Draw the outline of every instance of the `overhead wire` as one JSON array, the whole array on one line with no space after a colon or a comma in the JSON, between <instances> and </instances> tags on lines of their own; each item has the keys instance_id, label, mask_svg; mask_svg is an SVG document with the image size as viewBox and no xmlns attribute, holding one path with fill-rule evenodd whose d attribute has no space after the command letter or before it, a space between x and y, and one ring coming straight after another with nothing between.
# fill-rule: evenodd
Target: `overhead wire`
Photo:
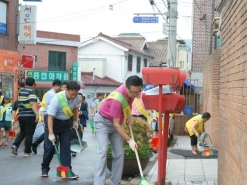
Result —
<instances>
[{"instance_id":1,"label":"overhead wire","mask_svg":"<svg viewBox=\"0 0 247 185\"><path fill-rule=\"evenodd\" d=\"M87 16L101 11L108 8L108 6L103 6L101 7L85 11L88 12L86 11L98 10L90 13L75 17L66 19L53 20L49 21L43 21L39 22L41 21L33 22L29 22L32 23L40 23L53 22L57 22L62 21L71 20ZM116 5L130 0L122 0L124 1L117 2L111 5ZM67 16L65 15L61 16L59 17L62 17ZM26 24L24 23L20 23L22 22L18 23L19 24ZM73 15L72 13L71 15Z\"/></svg>"}]
</instances>

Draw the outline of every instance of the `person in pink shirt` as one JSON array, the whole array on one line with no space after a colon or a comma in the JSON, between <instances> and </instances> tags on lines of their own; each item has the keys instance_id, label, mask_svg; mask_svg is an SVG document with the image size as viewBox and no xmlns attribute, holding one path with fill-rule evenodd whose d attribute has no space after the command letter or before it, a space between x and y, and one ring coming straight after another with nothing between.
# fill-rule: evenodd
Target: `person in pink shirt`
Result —
<instances>
[{"instance_id":1,"label":"person in pink shirt","mask_svg":"<svg viewBox=\"0 0 247 185\"><path fill-rule=\"evenodd\" d=\"M142 93L146 93L144 92L143 92L138 96L136 97L138 101L142 107L147 113L149 115L151 119L149 120L147 120L147 119L139 109L135 102L132 103L132 116L135 117L139 117L145 120L146 121L152 121L156 122L157 121L156 117L152 112L151 110L146 110L145 105L143 103L142 97Z\"/></svg>"},{"instance_id":2,"label":"person in pink shirt","mask_svg":"<svg viewBox=\"0 0 247 185\"><path fill-rule=\"evenodd\" d=\"M106 176L106 167L109 139L112 145L113 155L111 185L120 185L123 169L124 159L124 155L123 138L129 143L130 148L134 151L137 147L134 139L127 135L122 126L125 120L122 105L118 100L114 99L106 99L102 104L99 110L95 115L94 120L96 132L97 141L98 145L97 150L97 157L95 166L94 181L94 185L101 185L105 184ZM126 83L122 85L114 91L119 93L125 98L131 108L134 98L137 97L141 93L141 89L143 85L143 82L141 78L136 75L128 77ZM131 124L132 120L131 111L129 116L126 121L126 124Z\"/></svg>"}]
</instances>

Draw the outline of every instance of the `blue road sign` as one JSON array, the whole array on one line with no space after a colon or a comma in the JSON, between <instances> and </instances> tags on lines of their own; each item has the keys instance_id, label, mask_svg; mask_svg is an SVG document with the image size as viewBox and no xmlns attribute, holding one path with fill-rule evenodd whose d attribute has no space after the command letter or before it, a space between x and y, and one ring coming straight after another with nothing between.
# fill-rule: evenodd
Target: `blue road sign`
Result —
<instances>
[{"instance_id":1,"label":"blue road sign","mask_svg":"<svg viewBox=\"0 0 247 185\"><path fill-rule=\"evenodd\" d=\"M149 17L145 17L147 16L143 17L137 16L133 18L133 22L136 23L158 23L159 19L160 18L155 16Z\"/></svg>"}]
</instances>

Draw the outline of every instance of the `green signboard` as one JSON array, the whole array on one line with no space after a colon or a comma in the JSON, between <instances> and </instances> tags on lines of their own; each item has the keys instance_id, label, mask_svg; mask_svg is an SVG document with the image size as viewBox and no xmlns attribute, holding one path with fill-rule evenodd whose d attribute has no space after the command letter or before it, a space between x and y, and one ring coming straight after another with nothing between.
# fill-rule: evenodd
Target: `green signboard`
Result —
<instances>
[{"instance_id":1,"label":"green signboard","mask_svg":"<svg viewBox=\"0 0 247 185\"><path fill-rule=\"evenodd\" d=\"M34 78L37 81L52 81L56 79L58 79L62 81L62 82L70 80L69 79L69 74L68 72L52 71L44 71L32 70L28 70L27 72L27 76L30 77Z\"/></svg>"},{"instance_id":2,"label":"green signboard","mask_svg":"<svg viewBox=\"0 0 247 185\"><path fill-rule=\"evenodd\" d=\"M72 74L72 80L77 81L78 81L78 62L72 62L72 72L71 70Z\"/></svg>"}]
</instances>

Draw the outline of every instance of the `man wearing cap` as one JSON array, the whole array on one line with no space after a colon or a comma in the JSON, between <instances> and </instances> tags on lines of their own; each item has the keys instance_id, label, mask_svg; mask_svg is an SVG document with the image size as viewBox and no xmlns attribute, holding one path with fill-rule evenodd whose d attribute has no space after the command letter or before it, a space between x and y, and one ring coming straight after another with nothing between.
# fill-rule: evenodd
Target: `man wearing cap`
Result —
<instances>
[{"instance_id":1,"label":"man wearing cap","mask_svg":"<svg viewBox=\"0 0 247 185\"><path fill-rule=\"evenodd\" d=\"M24 156L29 157L27 156L31 156L31 148L33 136L39 117L37 106L37 97L34 91L36 87L35 81L32 77L28 77L25 81L25 87L20 89L18 93L18 106L19 114L18 112L19 118L20 132L16 138L12 146L12 153L15 155L19 154L18 153L18 148L20 144L23 140L25 137L25 145Z\"/></svg>"}]
</instances>

